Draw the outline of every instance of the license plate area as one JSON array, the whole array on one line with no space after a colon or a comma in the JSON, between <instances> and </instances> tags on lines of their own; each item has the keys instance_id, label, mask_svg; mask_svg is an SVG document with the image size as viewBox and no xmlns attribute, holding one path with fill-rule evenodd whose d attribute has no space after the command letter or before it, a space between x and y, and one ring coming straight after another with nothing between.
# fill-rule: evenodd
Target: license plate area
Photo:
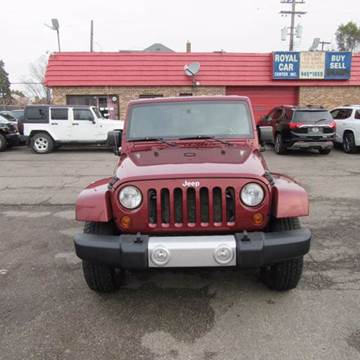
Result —
<instances>
[{"instance_id":1,"label":"license plate area","mask_svg":"<svg viewBox=\"0 0 360 360\"><path fill-rule=\"evenodd\" d=\"M308 129L308 133L312 135L319 135L323 133L323 129L319 127L309 127Z\"/></svg>"},{"instance_id":2,"label":"license plate area","mask_svg":"<svg viewBox=\"0 0 360 360\"><path fill-rule=\"evenodd\" d=\"M180 236L170 237L164 236L160 237L150 237L148 245L148 259L149 267L169 267L173 268L190 267L211 267L236 266L236 242L233 235L213 235L211 236Z\"/></svg>"}]
</instances>

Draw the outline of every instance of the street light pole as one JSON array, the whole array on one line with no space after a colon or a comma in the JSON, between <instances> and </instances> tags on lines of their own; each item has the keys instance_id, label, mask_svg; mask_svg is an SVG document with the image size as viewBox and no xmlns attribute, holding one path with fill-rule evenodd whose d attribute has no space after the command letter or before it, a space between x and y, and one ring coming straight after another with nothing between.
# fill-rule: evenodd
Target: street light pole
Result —
<instances>
[{"instance_id":1,"label":"street light pole","mask_svg":"<svg viewBox=\"0 0 360 360\"><path fill-rule=\"evenodd\" d=\"M61 52L60 39L59 28L56 29L57 34L58 46L58 51Z\"/></svg>"},{"instance_id":2,"label":"street light pole","mask_svg":"<svg viewBox=\"0 0 360 360\"><path fill-rule=\"evenodd\" d=\"M58 19L54 18L52 20L51 18L52 25L45 24L45 26L46 26L52 30L55 30L57 33L58 51L59 52L61 52L60 39L59 26L60 28Z\"/></svg>"},{"instance_id":3,"label":"street light pole","mask_svg":"<svg viewBox=\"0 0 360 360\"><path fill-rule=\"evenodd\" d=\"M90 33L90 52L93 52L93 47L94 31L94 24L93 20L91 20Z\"/></svg>"}]
</instances>

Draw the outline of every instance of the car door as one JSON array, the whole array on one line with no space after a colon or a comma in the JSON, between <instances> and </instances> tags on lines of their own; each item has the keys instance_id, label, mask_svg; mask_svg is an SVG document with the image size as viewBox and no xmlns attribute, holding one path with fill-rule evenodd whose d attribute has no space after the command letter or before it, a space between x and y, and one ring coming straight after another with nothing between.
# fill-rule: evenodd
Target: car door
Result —
<instances>
[{"instance_id":1,"label":"car door","mask_svg":"<svg viewBox=\"0 0 360 360\"><path fill-rule=\"evenodd\" d=\"M101 139L99 133L97 120L92 112L89 108L73 108L72 111L73 116L72 121L72 126L71 133L70 137L72 142L97 142Z\"/></svg>"},{"instance_id":2,"label":"car door","mask_svg":"<svg viewBox=\"0 0 360 360\"><path fill-rule=\"evenodd\" d=\"M50 132L56 140L61 142L65 142L69 141L70 132L69 109L65 107L63 108L55 107L57 108L50 108L50 117L49 122Z\"/></svg>"}]
</instances>

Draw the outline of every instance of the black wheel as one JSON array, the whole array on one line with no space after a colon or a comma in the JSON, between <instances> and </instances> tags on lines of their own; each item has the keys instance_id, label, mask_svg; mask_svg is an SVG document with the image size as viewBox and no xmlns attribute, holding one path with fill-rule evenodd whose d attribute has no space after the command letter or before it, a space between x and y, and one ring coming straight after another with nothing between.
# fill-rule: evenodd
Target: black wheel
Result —
<instances>
[{"instance_id":1,"label":"black wheel","mask_svg":"<svg viewBox=\"0 0 360 360\"><path fill-rule=\"evenodd\" d=\"M321 149L320 148L319 153L323 155L327 155L330 154L331 150L332 149Z\"/></svg>"},{"instance_id":2,"label":"black wheel","mask_svg":"<svg viewBox=\"0 0 360 360\"><path fill-rule=\"evenodd\" d=\"M44 154L52 152L54 148L54 142L50 135L46 134L48 133L38 133L32 136L30 140L30 144L32 149L35 153L42 154Z\"/></svg>"},{"instance_id":3,"label":"black wheel","mask_svg":"<svg viewBox=\"0 0 360 360\"><path fill-rule=\"evenodd\" d=\"M277 154L285 154L286 152L286 147L283 140L282 135L279 133L277 133L275 137L274 150Z\"/></svg>"},{"instance_id":4,"label":"black wheel","mask_svg":"<svg viewBox=\"0 0 360 360\"><path fill-rule=\"evenodd\" d=\"M83 260L82 263L83 272L85 280L90 289L102 293L106 293L113 292L119 289L121 285L122 275L123 275L122 271L113 267L106 265L101 264L93 263L89 261ZM106 223L86 222L84 228L84 233L96 234L111 235L115 234L115 226L111 223Z\"/></svg>"},{"instance_id":5,"label":"black wheel","mask_svg":"<svg viewBox=\"0 0 360 360\"><path fill-rule=\"evenodd\" d=\"M1 134L0 135L0 152L2 152L6 150L7 146L7 141L5 137Z\"/></svg>"},{"instance_id":6,"label":"black wheel","mask_svg":"<svg viewBox=\"0 0 360 360\"><path fill-rule=\"evenodd\" d=\"M354 134L353 133L348 131L349 132L345 132L343 139L343 148L344 152L349 153L356 153L357 149L355 141Z\"/></svg>"},{"instance_id":7,"label":"black wheel","mask_svg":"<svg viewBox=\"0 0 360 360\"><path fill-rule=\"evenodd\" d=\"M302 257L287 260L261 269L260 276L261 279L271 290L284 291L290 290L296 287L301 277L303 268L303 255ZM282 231L298 229L301 227L300 222L298 218L285 218L283 219L275 219L270 227L270 231Z\"/></svg>"}]
</instances>

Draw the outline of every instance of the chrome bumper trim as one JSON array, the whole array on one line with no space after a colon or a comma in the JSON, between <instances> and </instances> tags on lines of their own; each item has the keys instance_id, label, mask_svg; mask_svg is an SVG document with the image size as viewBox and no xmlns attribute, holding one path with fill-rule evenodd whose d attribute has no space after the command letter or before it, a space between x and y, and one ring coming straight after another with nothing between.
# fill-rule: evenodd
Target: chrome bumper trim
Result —
<instances>
[{"instance_id":1,"label":"chrome bumper trim","mask_svg":"<svg viewBox=\"0 0 360 360\"><path fill-rule=\"evenodd\" d=\"M205 267L228 266L236 266L236 241L234 235L213 235L211 236L179 236L149 237L148 246L148 261L149 267Z\"/></svg>"}]
</instances>

